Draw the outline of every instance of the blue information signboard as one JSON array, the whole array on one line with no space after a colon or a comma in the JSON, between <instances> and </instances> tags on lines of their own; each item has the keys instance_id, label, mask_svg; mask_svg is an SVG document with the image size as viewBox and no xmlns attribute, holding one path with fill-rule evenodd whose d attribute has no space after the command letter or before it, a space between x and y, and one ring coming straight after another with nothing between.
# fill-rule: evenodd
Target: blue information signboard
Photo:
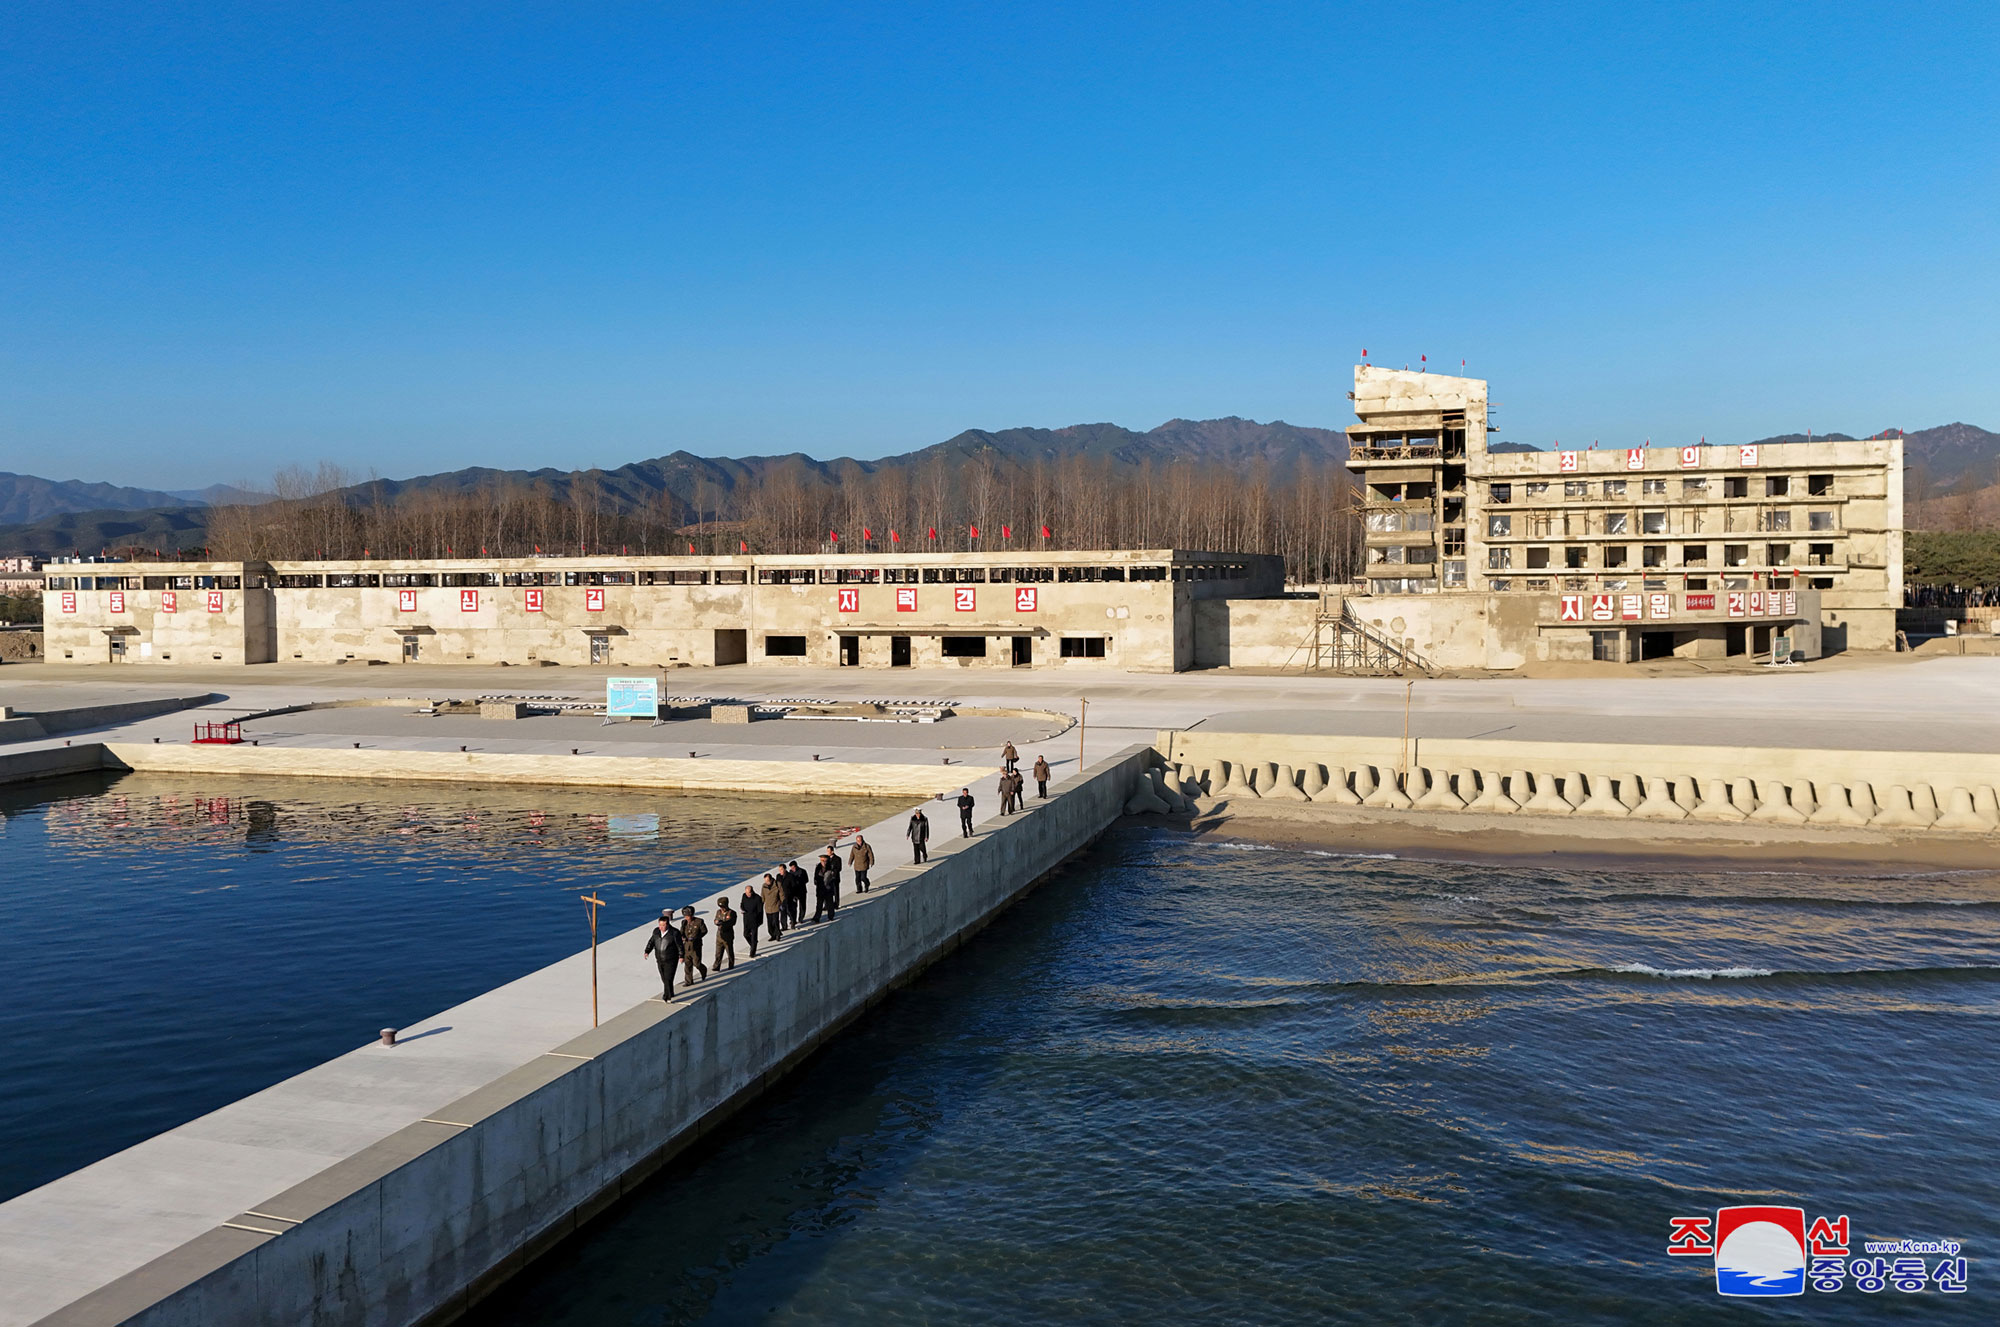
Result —
<instances>
[{"instance_id":1,"label":"blue information signboard","mask_svg":"<svg viewBox=\"0 0 2000 1327\"><path fill-rule=\"evenodd\" d=\"M607 679L606 718L621 717L655 719L659 718L659 683L656 677L613 677Z\"/></svg>"}]
</instances>

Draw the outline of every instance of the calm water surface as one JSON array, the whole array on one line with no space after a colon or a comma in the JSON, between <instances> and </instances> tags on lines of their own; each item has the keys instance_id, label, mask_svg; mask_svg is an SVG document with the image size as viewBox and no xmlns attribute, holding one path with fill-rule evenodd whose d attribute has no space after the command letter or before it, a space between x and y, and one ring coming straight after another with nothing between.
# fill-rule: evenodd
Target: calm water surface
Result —
<instances>
[{"instance_id":1,"label":"calm water surface","mask_svg":"<svg viewBox=\"0 0 2000 1327\"><path fill-rule=\"evenodd\" d=\"M1448 866L1225 846L1127 824L661 1178L512 1284L476 1318L480 1324L872 1323L1572 1323L1994 1321L2000 1067L2000 883L1980 875L1881 880ZM1665 1257L1669 1217L1759 1201L1851 1216L1856 1238L1953 1237L1970 1255L1970 1290L1958 1296L1846 1290L1755 1304L1717 1299L1711 1262Z\"/></svg>"},{"instance_id":2,"label":"calm water surface","mask_svg":"<svg viewBox=\"0 0 2000 1327\"><path fill-rule=\"evenodd\" d=\"M649 793L618 789L509 788L129 775L0 788L0 1048L0 1201L368 1042L385 1026L403 1027L584 948L589 932L579 893L596 888L608 901L599 927L611 935L641 924L664 906L701 900L841 825L870 824L906 805L903 800Z\"/></svg>"}]
</instances>

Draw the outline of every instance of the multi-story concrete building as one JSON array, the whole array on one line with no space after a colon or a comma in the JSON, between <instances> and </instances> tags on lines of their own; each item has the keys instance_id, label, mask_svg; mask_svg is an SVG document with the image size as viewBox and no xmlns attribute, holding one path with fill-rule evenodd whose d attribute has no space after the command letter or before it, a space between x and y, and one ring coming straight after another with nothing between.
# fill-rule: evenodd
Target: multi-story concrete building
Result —
<instances>
[{"instance_id":1,"label":"multi-story concrete building","mask_svg":"<svg viewBox=\"0 0 2000 1327\"><path fill-rule=\"evenodd\" d=\"M842 667L1106 667L1131 671L1174 671L1195 665L1197 603L1281 595L1282 561L1271 556L1151 550L1117 552L762 555L735 557L565 557L55 566L45 578L46 653L50 662L259 663L274 661L705 666L761 662Z\"/></svg>"},{"instance_id":2,"label":"multi-story concrete building","mask_svg":"<svg viewBox=\"0 0 2000 1327\"><path fill-rule=\"evenodd\" d=\"M1367 596L1349 602L1350 612L1405 642L1434 665L1509 668L1536 659L1611 659L1763 653L1782 642L1811 655L1823 637L1828 648L1891 648L1901 595L1903 488L1901 440L1491 452L1487 383L1476 379L1357 366L1350 464L1364 481Z\"/></svg>"}]
</instances>

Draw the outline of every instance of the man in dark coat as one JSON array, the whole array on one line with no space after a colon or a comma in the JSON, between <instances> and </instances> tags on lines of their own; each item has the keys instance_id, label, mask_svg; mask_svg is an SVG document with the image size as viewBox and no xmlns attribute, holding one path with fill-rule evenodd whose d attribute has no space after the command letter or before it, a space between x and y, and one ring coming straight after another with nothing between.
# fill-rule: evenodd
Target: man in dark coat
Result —
<instances>
[{"instance_id":1,"label":"man in dark coat","mask_svg":"<svg viewBox=\"0 0 2000 1327\"><path fill-rule=\"evenodd\" d=\"M1033 774L1038 786L1038 799L1048 799L1047 784L1051 775L1051 771L1045 757L1038 755L1033 768Z\"/></svg>"},{"instance_id":2,"label":"man in dark coat","mask_svg":"<svg viewBox=\"0 0 2000 1327\"><path fill-rule=\"evenodd\" d=\"M746 884L739 901L738 909L744 937L747 943L749 957L756 958L759 934L763 927L763 901L755 884Z\"/></svg>"},{"instance_id":3,"label":"man in dark coat","mask_svg":"<svg viewBox=\"0 0 2000 1327\"><path fill-rule=\"evenodd\" d=\"M663 1000L671 1003L673 996L674 969L682 960L683 939L680 931L675 924L672 909L661 912L655 932L649 938L644 953L655 960L664 989Z\"/></svg>"},{"instance_id":4,"label":"man in dark coat","mask_svg":"<svg viewBox=\"0 0 2000 1327\"><path fill-rule=\"evenodd\" d=\"M927 848L930 832L929 821L920 806L912 812L906 831L906 836L912 845L914 863L922 863L927 861L928 853Z\"/></svg>"},{"instance_id":5,"label":"man in dark coat","mask_svg":"<svg viewBox=\"0 0 2000 1327\"><path fill-rule=\"evenodd\" d=\"M787 926L795 927L802 922L807 876L795 860L785 868L785 890L787 910L785 921Z\"/></svg>"},{"instance_id":6,"label":"man in dark coat","mask_svg":"<svg viewBox=\"0 0 2000 1327\"><path fill-rule=\"evenodd\" d=\"M964 787L956 801L961 821L962 835L968 837L973 833L973 810L975 806L975 800L969 791L969 787Z\"/></svg>"},{"instance_id":7,"label":"man in dark coat","mask_svg":"<svg viewBox=\"0 0 2000 1327\"><path fill-rule=\"evenodd\" d=\"M737 915L729 906L729 900L726 894L717 899L714 914L715 943L714 956L716 970L733 969L735 962L734 940Z\"/></svg>"},{"instance_id":8,"label":"man in dark coat","mask_svg":"<svg viewBox=\"0 0 2000 1327\"><path fill-rule=\"evenodd\" d=\"M830 853L823 853L814 868L813 877L815 896L815 911L811 920L815 923L831 918L837 908L838 886L837 859Z\"/></svg>"}]
</instances>

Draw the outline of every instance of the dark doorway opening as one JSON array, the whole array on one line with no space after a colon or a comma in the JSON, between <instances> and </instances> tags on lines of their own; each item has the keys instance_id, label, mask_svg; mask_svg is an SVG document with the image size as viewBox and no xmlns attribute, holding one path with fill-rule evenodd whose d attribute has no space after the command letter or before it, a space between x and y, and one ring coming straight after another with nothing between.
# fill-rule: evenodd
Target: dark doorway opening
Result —
<instances>
[{"instance_id":1,"label":"dark doorway opening","mask_svg":"<svg viewBox=\"0 0 2000 1327\"><path fill-rule=\"evenodd\" d=\"M839 639L839 667L854 667L860 664L860 637L853 635L841 635Z\"/></svg>"},{"instance_id":2,"label":"dark doorway opening","mask_svg":"<svg viewBox=\"0 0 2000 1327\"><path fill-rule=\"evenodd\" d=\"M1726 652L1729 657L1739 656L1745 653L1747 629L1740 625L1731 625L1726 628Z\"/></svg>"},{"instance_id":3,"label":"dark doorway opening","mask_svg":"<svg viewBox=\"0 0 2000 1327\"><path fill-rule=\"evenodd\" d=\"M910 667L912 662L911 638L907 636L892 636L890 640L891 667Z\"/></svg>"},{"instance_id":4,"label":"dark doorway opening","mask_svg":"<svg viewBox=\"0 0 2000 1327\"><path fill-rule=\"evenodd\" d=\"M1012 666L1017 667L1031 667L1033 662L1032 638L1027 636L1017 636L1012 638Z\"/></svg>"},{"instance_id":5,"label":"dark doorway opening","mask_svg":"<svg viewBox=\"0 0 2000 1327\"><path fill-rule=\"evenodd\" d=\"M1673 653L1675 638L1674 633L1666 631L1649 631L1641 633L1641 660L1648 660L1671 657Z\"/></svg>"}]
</instances>

